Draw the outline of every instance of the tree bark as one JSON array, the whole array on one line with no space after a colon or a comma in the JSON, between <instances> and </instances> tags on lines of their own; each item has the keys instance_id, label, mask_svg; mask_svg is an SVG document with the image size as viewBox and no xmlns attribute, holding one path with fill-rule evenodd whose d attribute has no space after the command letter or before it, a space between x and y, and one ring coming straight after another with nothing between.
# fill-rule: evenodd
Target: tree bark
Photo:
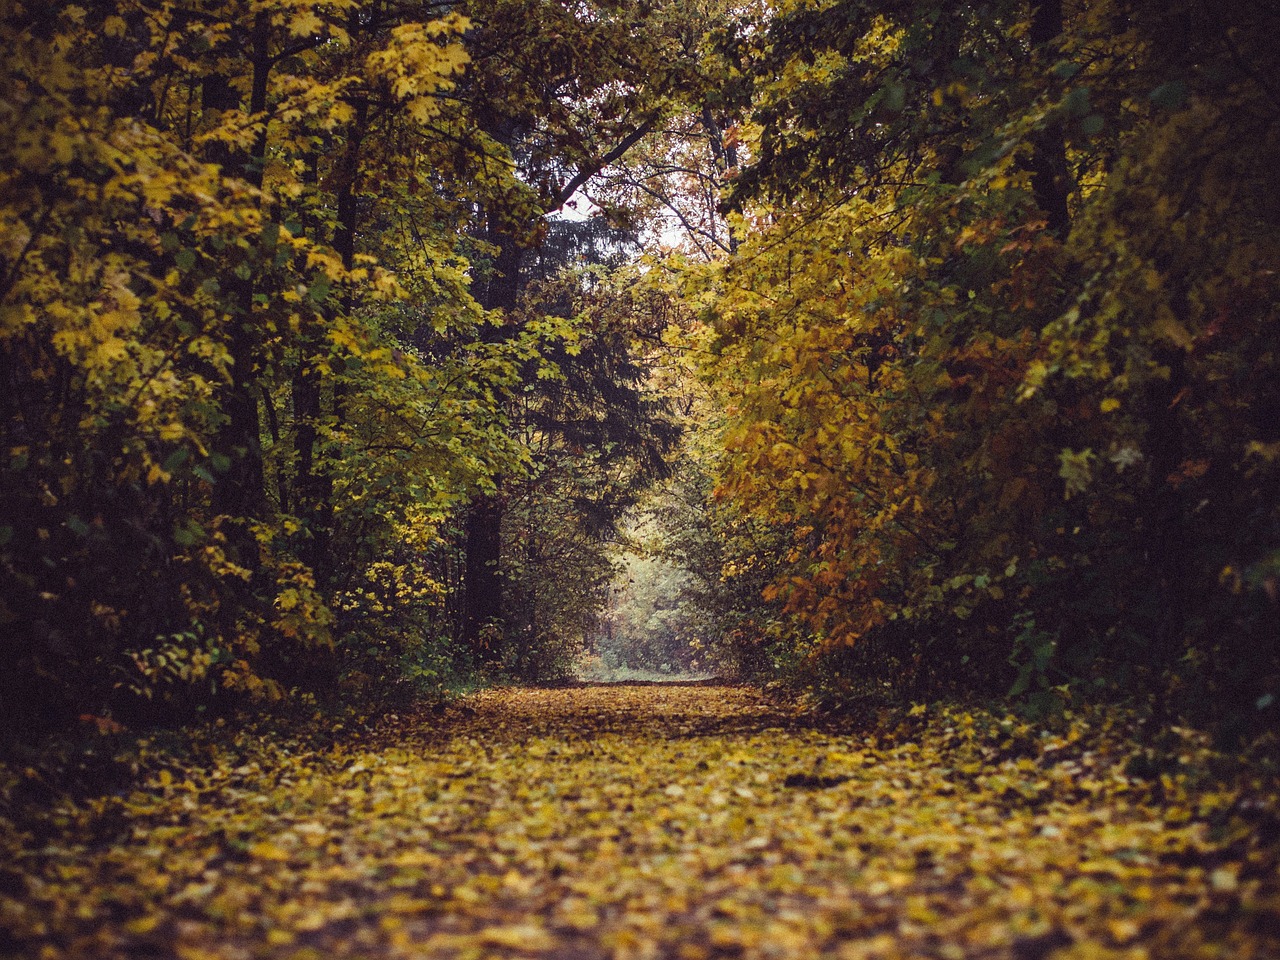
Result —
<instances>
[{"instance_id":1,"label":"tree bark","mask_svg":"<svg viewBox=\"0 0 1280 960\"><path fill-rule=\"evenodd\" d=\"M215 441L215 448L229 457L231 466L214 486L213 507L216 513L237 517L253 518L263 514L265 503L265 481L261 446L256 363L259 347L253 312L254 279L250 277L232 279L236 308L229 327L230 380L221 392L221 406L227 418ZM232 153L222 158L224 168L256 188L261 188L267 143L266 118L268 84L272 63L269 46L271 24L267 13L257 15L250 40L253 71L249 107L250 116L263 116L263 126L249 150Z\"/></svg>"},{"instance_id":2,"label":"tree bark","mask_svg":"<svg viewBox=\"0 0 1280 960\"><path fill-rule=\"evenodd\" d=\"M318 455L319 431L317 425L324 412L326 396L322 375L314 363L324 344L313 337L304 337L293 381L294 406L296 422L294 459L297 512L306 524L309 536L300 549L301 558L312 570L322 591L331 589L335 578L333 476ZM354 268L359 216L357 185L361 150L367 130L369 107L367 99L359 98L354 104L354 117L343 152L334 171L334 198L337 220L331 242L347 271ZM328 391L329 405L335 421L341 421L343 401L341 386L335 383ZM348 313L355 305L347 300L341 307ZM326 306L326 316L332 322L335 310Z\"/></svg>"},{"instance_id":3,"label":"tree bark","mask_svg":"<svg viewBox=\"0 0 1280 960\"><path fill-rule=\"evenodd\" d=\"M488 626L501 625L503 617L503 581L501 569L501 529L504 510L502 496L499 492L477 497L471 505L466 524L466 557L464 575L465 606L464 615L464 639L477 663L489 663L495 661L499 652L491 646Z\"/></svg>"},{"instance_id":4,"label":"tree bark","mask_svg":"<svg viewBox=\"0 0 1280 960\"><path fill-rule=\"evenodd\" d=\"M501 566L502 526L504 511L503 483L499 476L494 493L477 496L471 505L466 522L466 557L464 577L465 604L463 639L479 663L492 662L499 652L488 645L488 627L502 624L504 617L504 590ZM515 306L521 287L521 267L525 251L514 238L501 230L491 229L487 239L500 248L492 272L479 292L478 301L487 310L510 310ZM486 336L496 339L502 335L500 327L486 327Z\"/></svg>"},{"instance_id":5,"label":"tree bark","mask_svg":"<svg viewBox=\"0 0 1280 960\"><path fill-rule=\"evenodd\" d=\"M1038 205L1045 215L1048 229L1060 240L1065 241L1070 230L1070 220L1068 202L1071 190L1070 170L1067 162L1064 136L1060 121L1054 121L1034 138L1032 156L1029 162L1032 190ZM1061 0L1043 0L1035 10L1028 38L1031 44L1033 61L1039 70L1049 66L1047 55L1053 53L1055 44L1063 29L1063 14Z\"/></svg>"}]
</instances>

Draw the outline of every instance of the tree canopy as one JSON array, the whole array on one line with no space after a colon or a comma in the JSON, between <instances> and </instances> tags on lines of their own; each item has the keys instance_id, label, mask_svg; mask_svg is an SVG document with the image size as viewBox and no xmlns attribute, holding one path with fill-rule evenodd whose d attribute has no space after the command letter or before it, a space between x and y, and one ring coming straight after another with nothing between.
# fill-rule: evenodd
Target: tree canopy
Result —
<instances>
[{"instance_id":1,"label":"tree canopy","mask_svg":"<svg viewBox=\"0 0 1280 960\"><path fill-rule=\"evenodd\" d=\"M1275 11L1246 1L998 0L958 8L932 0L406 2L402 0L94 0L58 5L9 0L0 7L0 125L0 551L1 698L14 731L91 716L172 722L266 698L291 703L435 688L471 673L564 676L605 632L619 544L645 508L669 596L639 606L674 611L711 660L762 678L788 677L839 703L886 689L914 697L969 691L1013 697L1032 712L1092 698L1139 697L1164 717L1195 716L1231 735L1275 723L1280 666L1275 630L1280 543L1276 344L1277 197L1270 181L1280 155Z\"/></svg>"},{"instance_id":2,"label":"tree canopy","mask_svg":"<svg viewBox=\"0 0 1280 960\"><path fill-rule=\"evenodd\" d=\"M988 3L952 10L930 2L779 3L754 31L742 68L752 78L740 125L746 162L723 207L743 242L685 280L699 312L703 372L725 411L716 498L740 514L768 520L774 532L767 595L794 621L791 644L849 681L877 676L922 691L953 687L1028 695L1042 704L1124 690L1155 698L1160 709L1230 717L1229 725L1271 722L1279 676L1274 629L1277 536L1274 395L1277 209L1268 178L1277 156L1275 12L1254 4Z\"/></svg>"}]
</instances>

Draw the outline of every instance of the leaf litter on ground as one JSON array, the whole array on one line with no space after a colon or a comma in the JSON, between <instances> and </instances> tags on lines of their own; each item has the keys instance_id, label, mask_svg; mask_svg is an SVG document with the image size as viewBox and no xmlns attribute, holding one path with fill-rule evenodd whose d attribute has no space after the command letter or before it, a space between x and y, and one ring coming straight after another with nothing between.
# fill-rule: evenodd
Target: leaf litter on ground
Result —
<instances>
[{"instance_id":1,"label":"leaf litter on ground","mask_svg":"<svg viewBox=\"0 0 1280 960\"><path fill-rule=\"evenodd\" d=\"M1159 754L1136 751L1125 715L1093 710L1041 730L1018 719L957 707L919 707L872 731L825 726L748 688L725 686L585 686L558 690L506 689L479 693L446 712L389 718L377 731L318 749L247 737L151 772L143 784L115 795L61 800L0 818L0 954L44 958L491 958L898 958L1175 958L1280 956L1280 810L1274 773L1265 761L1223 757L1189 731L1178 731ZM10 770L6 797L25 773Z\"/></svg>"}]
</instances>

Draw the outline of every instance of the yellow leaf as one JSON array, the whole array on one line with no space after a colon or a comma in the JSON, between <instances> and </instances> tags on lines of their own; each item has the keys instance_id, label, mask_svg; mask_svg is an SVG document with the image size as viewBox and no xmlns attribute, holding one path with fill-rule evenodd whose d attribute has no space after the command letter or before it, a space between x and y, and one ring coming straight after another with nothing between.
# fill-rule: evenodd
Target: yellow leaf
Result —
<instances>
[{"instance_id":1,"label":"yellow leaf","mask_svg":"<svg viewBox=\"0 0 1280 960\"><path fill-rule=\"evenodd\" d=\"M163 919L162 915L156 914L152 914L146 916L134 919L125 924L125 928L129 933L141 936L151 932L157 928Z\"/></svg>"},{"instance_id":2,"label":"yellow leaf","mask_svg":"<svg viewBox=\"0 0 1280 960\"><path fill-rule=\"evenodd\" d=\"M396 893L387 901L386 908L389 912L397 914L409 914L426 912L436 906L436 902L431 900L412 897L402 893Z\"/></svg>"},{"instance_id":3,"label":"yellow leaf","mask_svg":"<svg viewBox=\"0 0 1280 960\"><path fill-rule=\"evenodd\" d=\"M1210 885L1215 892L1233 892L1238 888L1239 884L1237 870L1226 867L1221 867L1214 870L1210 875Z\"/></svg>"},{"instance_id":4,"label":"yellow leaf","mask_svg":"<svg viewBox=\"0 0 1280 960\"><path fill-rule=\"evenodd\" d=\"M311 10L305 9L298 12L291 20L289 24L289 31L292 36L310 36L319 32L324 26L323 21Z\"/></svg>"},{"instance_id":5,"label":"yellow leaf","mask_svg":"<svg viewBox=\"0 0 1280 960\"><path fill-rule=\"evenodd\" d=\"M531 924L491 927L481 932L480 939L483 944L528 952L548 952L554 950L558 944L555 938L542 928Z\"/></svg>"},{"instance_id":6,"label":"yellow leaf","mask_svg":"<svg viewBox=\"0 0 1280 960\"><path fill-rule=\"evenodd\" d=\"M290 859L290 853L282 847L268 841L264 841L253 844L249 849L250 855L258 859L276 862L284 862Z\"/></svg>"}]
</instances>

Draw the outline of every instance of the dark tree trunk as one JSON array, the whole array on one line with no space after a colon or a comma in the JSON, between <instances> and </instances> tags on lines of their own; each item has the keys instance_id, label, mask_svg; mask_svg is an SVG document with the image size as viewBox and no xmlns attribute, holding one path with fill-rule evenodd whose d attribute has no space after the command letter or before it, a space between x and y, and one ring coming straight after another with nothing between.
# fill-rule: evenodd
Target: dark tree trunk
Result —
<instances>
[{"instance_id":1,"label":"dark tree trunk","mask_svg":"<svg viewBox=\"0 0 1280 960\"><path fill-rule=\"evenodd\" d=\"M1152 666L1159 668L1173 662L1182 649L1193 589L1191 536L1188 528L1188 504L1177 475L1186 454L1180 406L1187 381L1185 354L1179 347L1157 349L1155 359L1170 370L1168 379L1156 381L1150 401L1147 447L1150 453L1150 494L1146 499L1143 514L1143 536L1149 546L1148 561L1157 603L1157 620L1150 626L1154 644Z\"/></svg>"},{"instance_id":2,"label":"dark tree trunk","mask_svg":"<svg viewBox=\"0 0 1280 960\"><path fill-rule=\"evenodd\" d=\"M291 385L294 432L292 505L299 516L306 517L313 501L315 445L318 438L317 424L319 419L321 398L319 372L313 362L320 349L320 338L312 331L306 329L300 334L298 355ZM308 157L303 183L310 189L316 189L319 182L318 159L314 153ZM306 212L303 222L306 233L313 239L320 239L321 229L318 220L311 212ZM300 548L303 562L308 562L305 548ZM282 497L282 512L287 510Z\"/></svg>"},{"instance_id":3,"label":"dark tree trunk","mask_svg":"<svg viewBox=\"0 0 1280 960\"><path fill-rule=\"evenodd\" d=\"M492 662L498 651L486 647L486 625L502 625L504 592L501 565L501 531L504 512L504 499L500 477L495 492L477 497L471 506L466 522L465 605L463 639L479 662ZM509 310L515 306L521 287L521 267L524 251L515 239L502 231L490 231L489 240L500 248L492 272L478 292L478 299L485 309ZM485 334L496 339L504 334L499 327L488 327Z\"/></svg>"},{"instance_id":4,"label":"dark tree trunk","mask_svg":"<svg viewBox=\"0 0 1280 960\"><path fill-rule=\"evenodd\" d=\"M1070 229L1070 222L1068 202L1071 191L1071 178L1066 156L1064 136L1060 122L1053 122L1033 140L1033 151L1028 165L1031 172L1032 190L1038 205L1045 215L1048 229L1061 240L1065 241ZM1043 0L1035 10L1029 35L1034 61L1040 69L1047 70L1055 50L1054 46L1063 31L1063 16L1061 0Z\"/></svg>"},{"instance_id":5,"label":"dark tree trunk","mask_svg":"<svg viewBox=\"0 0 1280 960\"><path fill-rule=\"evenodd\" d=\"M465 601L464 638L477 663L494 662L499 651L492 647L487 626L501 624L503 617L503 587L501 565L501 527L504 513L501 492L480 496L472 503L466 524Z\"/></svg>"},{"instance_id":6,"label":"dark tree trunk","mask_svg":"<svg viewBox=\"0 0 1280 960\"><path fill-rule=\"evenodd\" d=\"M253 314L254 281L251 274L246 278L233 278L235 310L230 326L229 349L231 360L230 380L221 391L220 402L227 419L215 441L215 447L230 459L230 469L215 485L212 504L215 512L235 517L253 518L263 515L265 503L265 485L260 433L256 363L259 350L258 335ZM250 115L265 114L269 77L272 66L269 47L270 21L267 14L258 14L251 39L253 71L249 107ZM267 142L265 126L249 150L217 158L228 172L242 178L255 187L261 187ZM252 544L241 544L244 563L250 559Z\"/></svg>"},{"instance_id":7,"label":"dark tree trunk","mask_svg":"<svg viewBox=\"0 0 1280 960\"><path fill-rule=\"evenodd\" d=\"M295 454L297 511L307 526L309 536L300 550L301 558L312 570L322 590L332 590L335 581L333 477L325 464L317 462L318 422L324 411L326 394L321 374L313 362L322 345L312 338L305 338L293 384L297 428ZM335 173L335 202L337 217L332 243L346 270L353 270L359 221L359 209L356 192L360 154L368 118L368 101L360 99L355 102L355 113L349 137ZM328 392L332 415L337 422L343 418L343 399L340 385L334 384ZM348 313L355 304L344 301L343 308Z\"/></svg>"}]
</instances>

